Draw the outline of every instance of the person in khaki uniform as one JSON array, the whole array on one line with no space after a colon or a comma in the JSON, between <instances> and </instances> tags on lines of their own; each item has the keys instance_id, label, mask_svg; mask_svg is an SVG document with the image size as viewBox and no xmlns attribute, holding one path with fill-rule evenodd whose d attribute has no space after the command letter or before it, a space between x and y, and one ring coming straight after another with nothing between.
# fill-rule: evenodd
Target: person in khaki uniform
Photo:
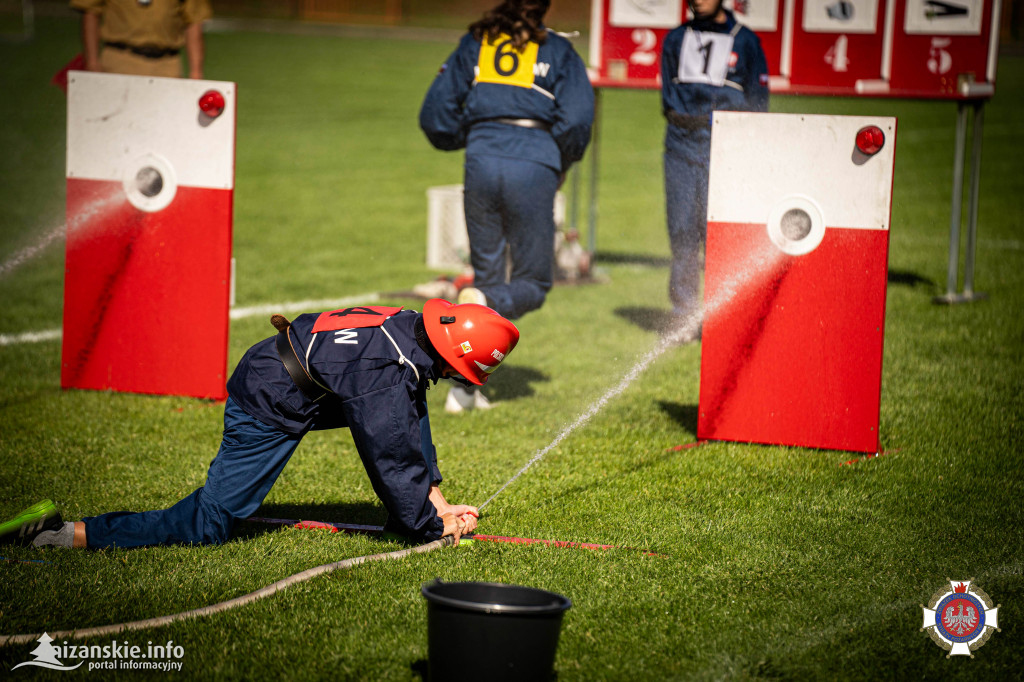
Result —
<instances>
[{"instance_id":1,"label":"person in khaki uniform","mask_svg":"<svg viewBox=\"0 0 1024 682\"><path fill-rule=\"evenodd\" d=\"M203 78L204 47L201 23L213 16L209 0L71 0L70 6L82 13L82 42L86 70L133 75L168 77L182 76L181 52L184 47L187 58L189 78Z\"/></svg>"}]
</instances>

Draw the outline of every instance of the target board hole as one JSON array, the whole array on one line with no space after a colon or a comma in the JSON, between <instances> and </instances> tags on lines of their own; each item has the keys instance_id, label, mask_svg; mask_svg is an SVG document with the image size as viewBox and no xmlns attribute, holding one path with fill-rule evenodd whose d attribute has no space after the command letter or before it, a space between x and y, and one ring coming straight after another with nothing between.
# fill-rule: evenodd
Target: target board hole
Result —
<instances>
[{"instance_id":1,"label":"target board hole","mask_svg":"<svg viewBox=\"0 0 1024 682\"><path fill-rule=\"evenodd\" d=\"M146 197L153 197L159 194L163 188L163 178L160 172L151 166L147 166L139 170L135 178L137 190Z\"/></svg>"},{"instance_id":2,"label":"target board hole","mask_svg":"<svg viewBox=\"0 0 1024 682\"><path fill-rule=\"evenodd\" d=\"M812 227L812 220L809 214L801 208L794 208L785 212L780 221L780 228L784 236L791 241L799 241L805 238L810 234Z\"/></svg>"}]
</instances>

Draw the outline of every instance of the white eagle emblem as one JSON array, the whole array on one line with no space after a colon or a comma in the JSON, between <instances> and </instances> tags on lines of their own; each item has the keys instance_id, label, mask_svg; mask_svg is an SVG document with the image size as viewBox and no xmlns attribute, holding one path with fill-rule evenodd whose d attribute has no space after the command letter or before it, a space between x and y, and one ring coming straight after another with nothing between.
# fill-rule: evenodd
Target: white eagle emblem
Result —
<instances>
[{"instance_id":1,"label":"white eagle emblem","mask_svg":"<svg viewBox=\"0 0 1024 682\"><path fill-rule=\"evenodd\" d=\"M964 604L959 602L957 614L954 614L954 607L950 606L946 609L943 618L943 623L949 631L953 632L959 636L971 630L977 625L978 619L976 611L972 606L968 606L965 614Z\"/></svg>"}]
</instances>

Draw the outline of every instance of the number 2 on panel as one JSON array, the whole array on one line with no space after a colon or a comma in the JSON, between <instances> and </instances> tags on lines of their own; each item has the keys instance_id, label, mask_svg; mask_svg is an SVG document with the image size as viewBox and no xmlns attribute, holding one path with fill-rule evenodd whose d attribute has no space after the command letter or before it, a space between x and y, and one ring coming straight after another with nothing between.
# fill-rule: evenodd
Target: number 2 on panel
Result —
<instances>
[{"instance_id":1,"label":"number 2 on panel","mask_svg":"<svg viewBox=\"0 0 1024 682\"><path fill-rule=\"evenodd\" d=\"M629 63L645 66L653 65L657 60L658 55L656 51L657 39L655 32L651 29L637 28L631 33L631 39L637 47L629 58Z\"/></svg>"}]
</instances>

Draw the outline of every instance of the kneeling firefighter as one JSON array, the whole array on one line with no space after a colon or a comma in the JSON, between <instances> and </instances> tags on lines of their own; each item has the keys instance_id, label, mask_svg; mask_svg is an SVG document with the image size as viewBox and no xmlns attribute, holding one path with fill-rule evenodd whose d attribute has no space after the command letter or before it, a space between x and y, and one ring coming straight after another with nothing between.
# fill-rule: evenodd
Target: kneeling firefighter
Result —
<instances>
[{"instance_id":1,"label":"kneeling firefighter","mask_svg":"<svg viewBox=\"0 0 1024 682\"><path fill-rule=\"evenodd\" d=\"M115 512L64 523L54 503L47 499L0 526L0 543L100 548L176 544L212 544L226 542L237 519L245 519L257 510L306 432L348 426L374 491L389 514L384 529L418 543L450 535L456 539L476 529L478 510L473 506L448 504L440 490L441 476L431 435L425 391L442 377L481 386L518 343L519 332L514 324L486 306L474 304L454 305L442 299L427 300L422 314L396 307L357 307L300 316L292 322L277 314L271 319L279 333L256 344L245 353L228 382L223 437L218 454L211 463L205 484L168 509L140 512Z\"/></svg>"}]
</instances>

